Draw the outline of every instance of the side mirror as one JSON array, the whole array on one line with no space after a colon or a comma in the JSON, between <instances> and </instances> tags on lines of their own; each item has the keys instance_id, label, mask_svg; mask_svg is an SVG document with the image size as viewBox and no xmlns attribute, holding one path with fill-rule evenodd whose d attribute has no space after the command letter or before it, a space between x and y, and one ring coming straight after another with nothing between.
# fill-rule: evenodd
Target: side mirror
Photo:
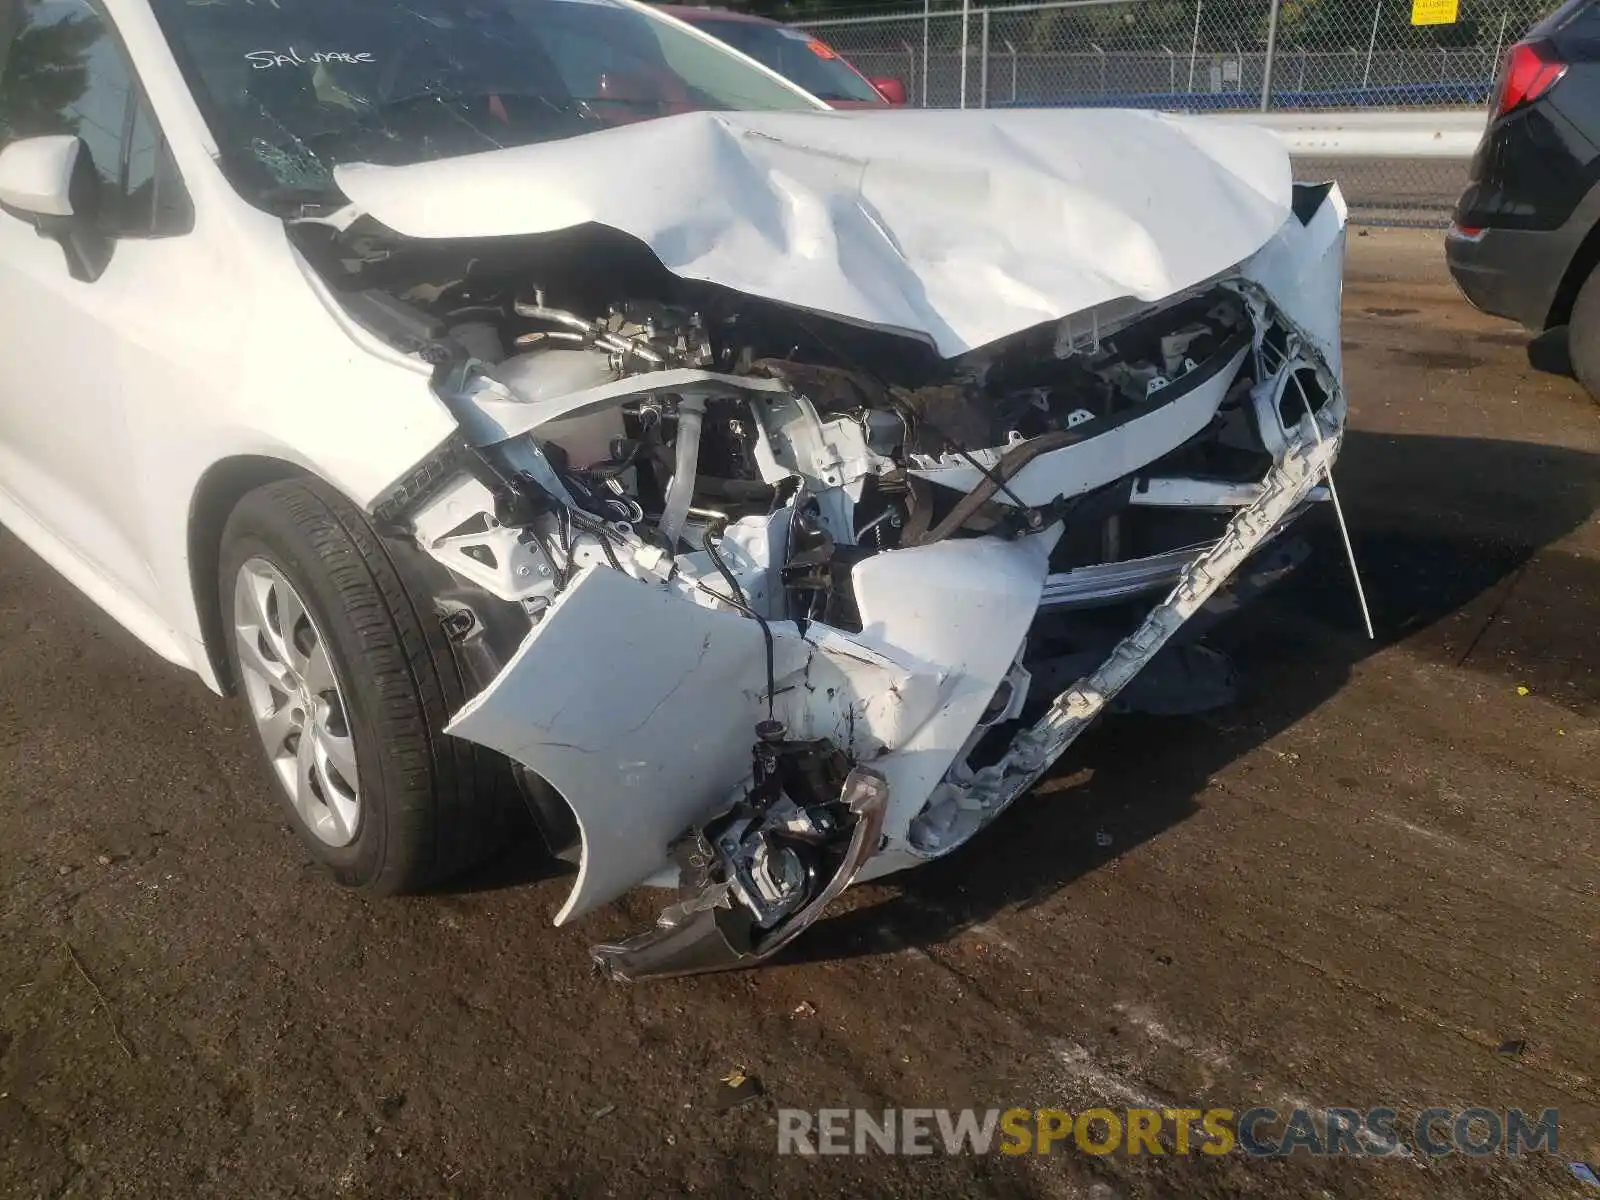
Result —
<instances>
[{"instance_id":1,"label":"side mirror","mask_svg":"<svg viewBox=\"0 0 1600 1200\"><path fill-rule=\"evenodd\" d=\"M97 279L108 264L114 242L98 226L101 185L89 149L76 135L53 135L19 139L0 149L0 208L34 225L40 236L54 239L63 249L71 276L86 283Z\"/></svg>"},{"instance_id":2,"label":"side mirror","mask_svg":"<svg viewBox=\"0 0 1600 1200\"><path fill-rule=\"evenodd\" d=\"M904 106L907 102L907 96L905 86L901 79L893 77L872 77L868 81L890 105Z\"/></svg>"},{"instance_id":3,"label":"side mirror","mask_svg":"<svg viewBox=\"0 0 1600 1200\"><path fill-rule=\"evenodd\" d=\"M73 183L79 161L86 148L77 136L58 135L27 138L12 142L0 151L0 204L26 217L72 217L80 214L74 204L75 199L81 204L83 196L73 197Z\"/></svg>"}]
</instances>

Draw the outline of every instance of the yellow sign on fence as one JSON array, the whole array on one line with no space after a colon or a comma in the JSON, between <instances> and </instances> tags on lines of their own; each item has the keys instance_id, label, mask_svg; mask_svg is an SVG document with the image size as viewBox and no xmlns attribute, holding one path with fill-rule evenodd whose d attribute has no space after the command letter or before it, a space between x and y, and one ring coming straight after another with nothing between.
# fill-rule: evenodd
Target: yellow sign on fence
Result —
<instances>
[{"instance_id":1,"label":"yellow sign on fence","mask_svg":"<svg viewBox=\"0 0 1600 1200\"><path fill-rule=\"evenodd\" d=\"M1412 0L1411 24L1415 26L1451 24L1458 20L1460 0Z\"/></svg>"}]
</instances>

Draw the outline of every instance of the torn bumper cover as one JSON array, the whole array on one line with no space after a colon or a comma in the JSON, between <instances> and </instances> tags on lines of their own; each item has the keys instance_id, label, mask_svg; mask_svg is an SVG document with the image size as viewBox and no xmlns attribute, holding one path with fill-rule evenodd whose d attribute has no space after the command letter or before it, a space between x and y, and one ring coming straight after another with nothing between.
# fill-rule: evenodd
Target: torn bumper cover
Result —
<instances>
[{"instance_id":1,"label":"torn bumper cover","mask_svg":"<svg viewBox=\"0 0 1600 1200\"><path fill-rule=\"evenodd\" d=\"M1174 589L1098 668L1057 697L1043 718L1017 734L999 761L973 772L953 769L935 792L918 821L942 810L947 814L941 835L947 839L956 820L967 820L963 841L1036 782L1105 708L1302 503L1331 467L1337 452L1337 427L1324 412L1296 438L1262 484L1258 497L1231 520L1222 539L1185 566ZM753 937L749 911L731 903L729 881L709 882L706 868L715 851L697 830L682 879L693 895L663 910L656 928L617 944L594 946L594 960L605 975L625 982L751 965L771 956L812 924L825 906L852 882L881 844L889 784L878 772L858 767L849 777L839 800L853 818L848 846L828 880L805 905L771 932Z\"/></svg>"},{"instance_id":2,"label":"torn bumper cover","mask_svg":"<svg viewBox=\"0 0 1600 1200\"><path fill-rule=\"evenodd\" d=\"M1030 787L1153 662L1212 663L1203 628L1296 559L1279 534L1326 495L1346 416L1339 361L1339 300L1345 212L1335 187L1297 188L1275 232L1261 232L1243 260L1208 261L1195 251L1171 294L1147 302L1117 295L980 345L856 308L823 309L649 279L618 303L597 307L537 262L497 331L481 327L490 285L473 286L473 353L451 353L456 326L431 349L436 391L459 419L468 463L425 464L386 514L458 579L462 606L440 613L467 644L474 637L473 593L513 607L530 628L446 730L509 756L566 802L578 827L579 873L556 923L577 919L645 882L679 889L653 929L593 952L602 971L628 981L759 963L801 934L845 887L949 854ZM1176 259L1177 227L1124 252ZM644 230L631 230L675 273L680 267Z\"/></svg>"}]
</instances>

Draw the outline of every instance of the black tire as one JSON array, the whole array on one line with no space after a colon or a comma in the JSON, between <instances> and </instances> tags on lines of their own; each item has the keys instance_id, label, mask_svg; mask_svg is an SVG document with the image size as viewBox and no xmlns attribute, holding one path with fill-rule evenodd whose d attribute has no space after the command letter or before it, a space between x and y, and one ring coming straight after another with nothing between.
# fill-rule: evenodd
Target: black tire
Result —
<instances>
[{"instance_id":1,"label":"black tire","mask_svg":"<svg viewBox=\"0 0 1600 1200\"><path fill-rule=\"evenodd\" d=\"M354 837L346 846L332 846L308 830L275 772L268 770L275 796L308 850L344 885L386 896L428 888L483 860L512 833L517 819L509 801L509 766L497 755L441 733L449 716L464 700L461 676L438 621L408 593L394 557L403 548L387 545L357 508L323 482L303 477L271 483L246 494L229 517L222 537L219 578L231 679L242 680L232 607L236 580L242 565L254 557L267 560L296 590L325 642L338 679L360 779L360 809Z\"/></svg>"},{"instance_id":2,"label":"black tire","mask_svg":"<svg viewBox=\"0 0 1600 1200\"><path fill-rule=\"evenodd\" d=\"M1600 268L1590 274L1581 287L1574 302L1568 329L1568 352L1574 375L1596 401L1600 401Z\"/></svg>"}]
</instances>

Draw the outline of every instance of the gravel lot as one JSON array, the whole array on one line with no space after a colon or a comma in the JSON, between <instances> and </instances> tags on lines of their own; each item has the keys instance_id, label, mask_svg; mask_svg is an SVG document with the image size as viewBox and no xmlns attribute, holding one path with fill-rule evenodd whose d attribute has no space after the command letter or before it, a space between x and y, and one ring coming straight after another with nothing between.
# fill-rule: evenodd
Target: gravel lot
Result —
<instances>
[{"instance_id":1,"label":"gravel lot","mask_svg":"<svg viewBox=\"0 0 1600 1200\"><path fill-rule=\"evenodd\" d=\"M1335 540L1324 531L1320 556L1230 635L1249 686L1239 706L1208 719L1127 720L1094 730L1049 781L961 853L914 875L852 890L788 958L759 971L626 989L590 976L585 946L647 924L657 898L636 896L564 931L547 924L568 884L523 848L446 894L374 903L340 892L318 875L268 804L247 726L234 709L144 651L5 533L0 545L0 1193L17 1196L704 1194L1149 1196L1600 1196L1571 1176L1563 1160L1600 1161L1600 825L1600 413L1570 380L1531 369L1522 334L1469 309L1448 283L1436 233L1352 230L1346 301L1346 372L1354 419L1339 477L1378 626L1377 643L1364 639ZM802 1159L775 1155L777 1106L1124 1106L1147 1102L1245 1109L1255 1105L1560 1108L1560 1155L1439 1161L1054 1156ZM718 1081L735 1067L762 1081L762 1100L723 1112Z\"/></svg>"}]
</instances>

